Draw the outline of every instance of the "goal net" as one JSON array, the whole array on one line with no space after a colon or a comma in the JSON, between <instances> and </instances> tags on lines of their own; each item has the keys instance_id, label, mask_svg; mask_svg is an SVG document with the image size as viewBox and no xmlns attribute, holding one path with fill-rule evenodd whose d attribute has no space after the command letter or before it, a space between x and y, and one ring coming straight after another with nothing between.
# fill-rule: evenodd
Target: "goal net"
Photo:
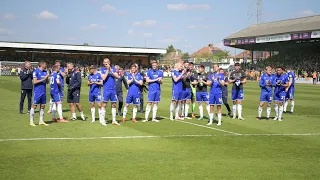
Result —
<instances>
[{"instance_id":1,"label":"goal net","mask_svg":"<svg viewBox=\"0 0 320 180\"><path fill-rule=\"evenodd\" d=\"M24 67L24 62L20 62L6 61L0 61L0 76L15 76L19 74L20 72ZM31 64L31 68L34 69L37 67L38 63L39 62L30 62Z\"/></svg>"}]
</instances>

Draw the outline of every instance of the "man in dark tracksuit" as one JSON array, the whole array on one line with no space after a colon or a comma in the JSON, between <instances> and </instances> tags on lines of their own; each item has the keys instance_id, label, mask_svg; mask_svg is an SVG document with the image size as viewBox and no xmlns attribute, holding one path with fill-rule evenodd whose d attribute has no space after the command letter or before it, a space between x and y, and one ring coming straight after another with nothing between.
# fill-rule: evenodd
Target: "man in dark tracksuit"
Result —
<instances>
[{"instance_id":1,"label":"man in dark tracksuit","mask_svg":"<svg viewBox=\"0 0 320 180\"><path fill-rule=\"evenodd\" d=\"M128 90L128 86L127 81L125 77L119 73L119 66L117 65L115 66L116 70L116 71L119 75L119 76L116 80L115 78L116 93L119 104L118 107L118 115L121 116L122 116L123 99L123 95L122 84L122 82L127 90Z\"/></svg>"},{"instance_id":2,"label":"man in dark tracksuit","mask_svg":"<svg viewBox=\"0 0 320 180\"><path fill-rule=\"evenodd\" d=\"M27 94L28 102L28 114L31 108L31 102L33 86L32 80L33 80L32 72L31 67L30 61L25 61L25 67L21 70L19 75L21 82L21 93L20 104L19 113L22 114L23 114L23 109L24 101Z\"/></svg>"},{"instance_id":3,"label":"man in dark tracksuit","mask_svg":"<svg viewBox=\"0 0 320 180\"><path fill-rule=\"evenodd\" d=\"M222 88L222 97L223 103L226 107L228 111L228 116L231 116L231 111L230 107L228 103L228 85L227 87L228 83L228 78L225 74L223 69L221 69L220 72L220 74L224 74L225 75L225 79L224 80L225 84Z\"/></svg>"},{"instance_id":4,"label":"man in dark tracksuit","mask_svg":"<svg viewBox=\"0 0 320 180\"><path fill-rule=\"evenodd\" d=\"M143 84L144 85L140 86L140 113L143 114L144 112L144 106L143 108L144 104L144 92L147 92L148 90L147 86L145 85L146 83L146 77L145 73L141 72L140 74L143 78Z\"/></svg>"},{"instance_id":5,"label":"man in dark tracksuit","mask_svg":"<svg viewBox=\"0 0 320 180\"><path fill-rule=\"evenodd\" d=\"M82 80L81 77L81 73L79 70L75 69L73 63L68 63L67 65L68 71L68 75L67 79L69 79L66 81L68 85L68 90L67 103L69 104L71 113L72 113L72 117L71 120L75 120L77 119L74 105L75 104L78 110L83 121L87 120L86 119L86 117L85 117L82 109L82 105L80 103L80 96L81 84Z\"/></svg>"}]
</instances>

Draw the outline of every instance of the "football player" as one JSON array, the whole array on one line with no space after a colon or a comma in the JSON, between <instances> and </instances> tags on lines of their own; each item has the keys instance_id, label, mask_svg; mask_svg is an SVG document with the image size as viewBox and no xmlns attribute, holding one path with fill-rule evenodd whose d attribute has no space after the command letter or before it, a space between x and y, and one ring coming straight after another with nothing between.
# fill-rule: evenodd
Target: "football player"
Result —
<instances>
[{"instance_id":1,"label":"football player","mask_svg":"<svg viewBox=\"0 0 320 180\"><path fill-rule=\"evenodd\" d=\"M161 92L161 85L163 82L163 73L162 71L158 69L158 65L157 61L151 61L152 69L148 71L147 72L146 77L146 81L149 85L148 86L148 100L146 108L145 118L146 119L141 122L146 122L148 121L149 113L150 113L152 104L153 104L152 115L152 122L158 122L160 121L156 119L156 115L158 107L158 103L160 102Z\"/></svg>"},{"instance_id":2,"label":"football player","mask_svg":"<svg viewBox=\"0 0 320 180\"><path fill-rule=\"evenodd\" d=\"M129 86L128 93L126 99L126 104L124 108L122 122L125 122L126 120L126 116L128 109L129 105L133 103L133 109L132 122L137 122L136 118L137 110L137 105L140 105L140 86L144 85L143 84L143 79L141 75L137 72L137 66L133 64L130 69L131 69L131 73L128 76L128 80L127 82Z\"/></svg>"}]
</instances>

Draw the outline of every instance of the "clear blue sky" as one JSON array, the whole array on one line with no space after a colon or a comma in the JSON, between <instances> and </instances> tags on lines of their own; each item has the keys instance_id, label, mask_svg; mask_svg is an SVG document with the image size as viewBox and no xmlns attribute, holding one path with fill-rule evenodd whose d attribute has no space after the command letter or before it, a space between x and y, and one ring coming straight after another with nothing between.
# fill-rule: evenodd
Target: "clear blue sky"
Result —
<instances>
[{"instance_id":1,"label":"clear blue sky","mask_svg":"<svg viewBox=\"0 0 320 180\"><path fill-rule=\"evenodd\" d=\"M1 2L0 11L0 41L42 42L46 43L77 44L87 43L96 45L117 46L144 47L146 42L147 47L153 47L164 48L171 44L178 48L191 53L208 44L213 42L214 45L221 47L223 38L256 22L255 14L250 19L248 14L255 13L254 0L204 0L200 1L192 0L183 1L167 0L138 0L134 1L124 0L57 0L53 1L45 0L10 0ZM318 14L320 13L320 5L319 0L263 0L263 22L266 22L285 19Z\"/></svg>"}]
</instances>

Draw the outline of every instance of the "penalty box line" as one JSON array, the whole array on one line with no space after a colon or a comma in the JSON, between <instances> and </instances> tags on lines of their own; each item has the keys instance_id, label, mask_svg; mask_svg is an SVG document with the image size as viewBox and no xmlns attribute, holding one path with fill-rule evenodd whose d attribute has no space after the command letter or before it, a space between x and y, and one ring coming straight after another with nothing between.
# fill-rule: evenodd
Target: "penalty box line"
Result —
<instances>
[{"instance_id":1,"label":"penalty box line","mask_svg":"<svg viewBox=\"0 0 320 180\"><path fill-rule=\"evenodd\" d=\"M196 126L205 128L214 130L227 133L235 135L242 135L242 134L234 132L229 131L216 128L209 126L200 125L198 124L185 121L177 121L175 122L179 122L187 124L190 124ZM161 117L161 118L170 119L170 118L162 116Z\"/></svg>"}]
</instances>

